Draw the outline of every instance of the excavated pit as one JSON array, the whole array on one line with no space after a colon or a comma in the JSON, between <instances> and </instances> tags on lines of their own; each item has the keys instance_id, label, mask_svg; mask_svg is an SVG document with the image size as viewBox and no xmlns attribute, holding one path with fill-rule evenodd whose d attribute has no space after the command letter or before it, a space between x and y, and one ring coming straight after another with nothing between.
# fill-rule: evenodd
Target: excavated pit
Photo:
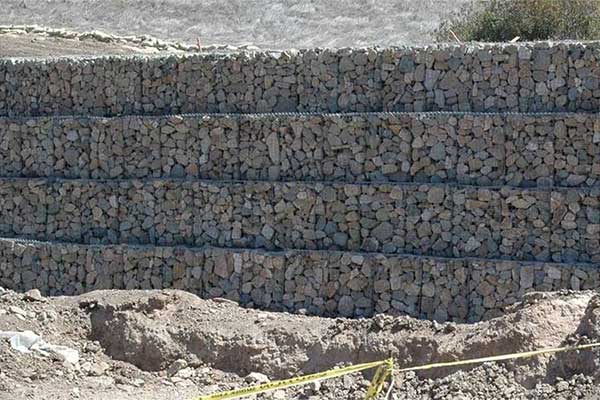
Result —
<instances>
[{"instance_id":1,"label":"excavated pit","mask_svg":"<svg viewBox=\"0 0 600 400\"><path fill-rule=\"evenodd\" d=\"M227 300L207 301L185 292L170 290L161 292L96 292L83 296L80 305L89 313L91 321L91 337L99 342L111 357L131 363L144 370L155 371L164 369L180 358L192 363L201 363L242 376L256 370L272 378L282 378L325 370L341 364L369 362L393 356L400 368L436 362L467 359L559 346L577 341L579 337L600 338L597 316L600 312L600 300L593 292L561 293L533 293L506 315L494 319L473 324L438 323L410 318L381 315L367 319L332 319L244 309ZM560 376L593 372L597 362L596 353L589 351L582 355L587 362L579 363L579 356L547 358L540 357L511 362L506 366L514 372L520 384L530 388L540 381L550 382ZM419 373L422 378L439 378L455 372L456 368L440 368Z\"/></svg>"},{"instance_id":2,"label":"excavated pit","mask_svg":"<svg viewBox=\"0 0 600 400\"><path fill-rule=\"evenodd\" d=\"M325 318L248 309L224 299L203 300L190 293L175 290L149 291L95 291L81 296L45 297L30 292L23 294L0 289L0 330L31 330L53 344L66 346L79 352L79 364L72 365L34 353L24 354L12 349L8 342L0 341L0 398L23 399L49 397L59 400L77 397L89 399L192 399L199 395L251 385L261 381L320 371L339 366L394 357L397 367L404 367L596 341L600 339L600 294L590 291L574 292L532 293L504 315L490 320L471 324L442 323L405 317L382 315L364 319ZM554 399L597 398L600 393L599 376L600 354L594 349L498 363L487 363L470 367L437 369L418 373L396 373L392 398L413 400L429 398L444 399ZM262 396L266 399L364 399L372 370Z\"/></svg>"}]
</instances>

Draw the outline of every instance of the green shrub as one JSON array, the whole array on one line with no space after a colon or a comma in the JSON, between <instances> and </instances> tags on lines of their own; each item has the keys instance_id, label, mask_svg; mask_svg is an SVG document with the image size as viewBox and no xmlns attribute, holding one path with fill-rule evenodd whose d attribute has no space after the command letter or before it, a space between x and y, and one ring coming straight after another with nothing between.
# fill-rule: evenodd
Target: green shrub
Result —
<instances>
[{"instance_id":1,"label":"green shrub","mask_svg":"<svg viewBox=\"0 0 600 400\"><path fill-rule=\"evenodd\" d=\"M505 42L519 36L521 41L551 40L587 40L600 39L600 0L473 0L458 12L442 23L435 32L435 36L438 41L454 41L456 36L460 41Z\"/></svg>"}]
</instances>

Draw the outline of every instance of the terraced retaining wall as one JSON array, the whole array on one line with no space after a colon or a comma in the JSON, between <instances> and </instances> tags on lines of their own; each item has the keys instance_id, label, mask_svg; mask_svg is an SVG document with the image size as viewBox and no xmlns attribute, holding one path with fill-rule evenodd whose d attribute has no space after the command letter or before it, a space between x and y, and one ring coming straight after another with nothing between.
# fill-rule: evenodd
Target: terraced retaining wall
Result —
<instances>
[{"instance_id":1,"label":"terraced retaining wall","mask_svg":"<svg viewBox=\"0 0 600 400\"><path fill-rule=\"evenodd\" d=\"M600 117L596 114L365 113L361 114L267 114L241 115L187 115L156 117L86 118L82 117L0 118L0 176L13 176L87 178L135 178L178 177L213 179L285 180L358 182L363 181L434 182L488 185L535 186L600 186Z\"/></svg>"},{"instance_id":2,"label":"terraced retaining wall","mask_svg":"<svg viewBox=\"0 0 600 400\"><path fill-rule=\"evenodd\" d=\"M599 42L583 43L494 44L488 45L446 45L418 48L316 50L246 53L227 55L206 54L200 55L156 57L35 60L8 59L0 60L0 115L42 115L55 114L110 115L139 113L158 114L200 112L266 112L317 111L321 112L450 110L455 111L596 111L600 105Z\"/></svg>"},{"instance_id":3,"label":"terraced retaining wall","mask_svg":"<svg viewBox=\"0 0 600 400\"><path fill-rule=\"evenodd\" d=\"M304 249L376 251L462 257L471 256L547 261L600 261L600 188L537 188L483 187L437 184L401 184L379 183L366 184L279 182L220 182L165 179L147 180L81 180L0 178L0 235L45 240L114 244L121 243L239 247L273 249Z\"/></svg>"},{"instance_id":4,"label":"terraced retaining wall","mask_svg":"<svg viewBox=\"0 0 600 400\"><path fill-rule=\"evenodd\" d=\"M600 120L596 112L600 105L600 43L583 43L437 46L425 48L320 50L157 57L36 60L0 59L0 285L21 291L36 287L49 294L74 294L98 288L182 288L206 297L226 297L250 306L323 315L363 316L386 312L440 320L472 321L493 317L531 290L598 289L600 277Z\"/></svg>"},{"instance_id":5,"label":"terraced retaining wall","mask_svg":"<svg viewBox=\"0 0 600 400\"><path fill-rule=\"evenodd\" d=\"M70 295L97 289L143 289L182 288L206 298L225 297L252 307L295 312L303 310L311 314L334 316L366 316L383 312L437 320L474 321L495 316L530 291L552 291L564 289L597 289L600 285L600 267L589 264L561 264L472 259L452 259L396 255L311 251L268 252L252 250L203 248L126 246L95 246L0 239L0 285L19 290L38 288L45 294Z\"/></svg>"}]
</instances>

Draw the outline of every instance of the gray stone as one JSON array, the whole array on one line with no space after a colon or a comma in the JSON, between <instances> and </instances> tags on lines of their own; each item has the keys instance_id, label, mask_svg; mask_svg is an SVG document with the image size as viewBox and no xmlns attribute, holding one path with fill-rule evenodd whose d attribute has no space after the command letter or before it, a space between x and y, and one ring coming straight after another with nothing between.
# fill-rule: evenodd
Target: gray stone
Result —
<instances>
[{"instance_id":1,"label":"gray stone","mask_svg":"<svg viewBox=\"0 0 600 400\"><path fill-rule=\"evenodd\" d=\"M23 298L26 300L34 302L43 302L47 300L41 295L41 293L39 289L32 289L24 293Z\"/></svg>"},{"instance_id":2,"label":"gray stone","mask_svg":"<svg viewBox=\"0 0 600 400\"><path fill-rule=\"evenodd\" d=\"M413 72L415 68L415 64L412 58L408 57L402 57L399 64L398 68L400 72L405 73Z\"/></svg>"},{"instance_id":3,"label":"gray stone","mask_svg":"<svg viewBox=\"0 0 600 400\"><path fill-rule=\"evenodd\" d=\"M523 266L520 270L520 285L522 289L525 289L533 287L534 279L534 268L530 266Z\"/></svg>"},{"instance_id":4,"label":"gray stone","mask_svg":"<svg viewBox=\"0 0 600 400\"><path fill-rule=\"evenodd\" d=\"M422 285L422 294L424 297L428 297L430 298L434 297L435 293L435 287L433 283L429 282Z\"/></svg>"},{"instance_id":5,"label":"gray stone","mask_svg":"<svg viewBox=\"0 0 600 400\"><path fill-rule=\"evenodd\" d=\"M222 278L228 278L230 274L230 269L228 265L227 260L224 256L220 256L222 257L218 257L215 261L214 273L218 276Z\"/></svg>"},{"instance_id":6,"label":"gray stone","mask_svg":"<svg viewBox=\"0 0 600 400\"><path fill-rule=\"evenodd\" d=\"M272 227L271 227L268 225L264 225L261 231L262 235L268 240L271 240L273 237L275 232Z\"/></svg>"},{"instance_id":7,"label":"gray stone","mask_svg":"<svg viewBox=\"0 0 600 400\"><path fill-rule=\"evenodd\" d=\"M469 253L474 251L481 247L481 242L480 242L476 239L474 237L470 237L465 245L464 250Z\"/></svg>"},{"instance_id":8,"label":"gray stone","mask_svg":"<svg viewBox=\"0 0 600 400\"><path fill-rule=\"evenodd\" d=\"M430 188L427 194L427 198L430 203L435 204L439 204L443 203L445 197L445 193L444 188L440 187L435 187L435 186Z\"/></svg>"},{"instance_id":9,"label":"gray stone","mask_svg":"<svg viewBox=\"0 0 600 400\"><path fill-rule=\"evenodd\" d=\"M341 73L345 73L351 71L355 69L354 63L352 61L349 57L342 57L340 61L339 68L339 69Z\"/></svg>"},{"instance_id":10,"label":"gray stone","mask_svg":"<svg viewBox=\"0 0 600 400\"><path fill-rule=\"evenodd\" d=\"M394 228L393 225L387 222L382 222L376 227L371 232L374 237L381 243L383 243L393 236L394 232Z\"/></svg>"},{"instance_id":11,"label":"gray stone","mask_svg":"<svg viewBox=\"0 0 600 400\"><path fill-rule=\"evenodd\" d=\"M337 309L338 313L342 316L349 317L353 315L354 313L354 302L351 296L342 296L339 300Z\"/></svg>"},{"instance_id":12,"label":"gray stone","mask_svg":"<svg viewBox=\"0 0 600 400\"><path fill-rule=\"evenodd\" d=\"M268 136L266 140L270 159L273 163L278 164L280 161L280 152L279 141L278 137L276 133L272 133L272 134Z\"/></svg>"},{"instance_id":13,"label":"gray stone","mask_svg":"<svg viewBox=\"0 0 600 400\"><path fill-rule=\"evenodd\" d=\"M446 153L445 147L443 143L436 143L431 149L429 155L433 160L440 161L445 159Z\"/></svg>"},{"instance_id":14,"label":"gray stone","mask_svg":"<svg viewBox=\"0 0 600 400\"><path fill-rule=\"evenodd\" d=\"M333 239L334 243L342 248L345 248L347 244L348 238L348 234L338 232L334 234Z\"/></svg>"},{"instance_id":15,"label":"gray stone","mask_svg":"<svg viewBox=\"0 0 600 400\"><path fill-rule=\"evenodd\" d=\"M256 372L251 372L251 373L247 375L244 379L246 383L253 384L263 384L271 381L270 380L266 375Z\"/></svg>"}]
</instances>

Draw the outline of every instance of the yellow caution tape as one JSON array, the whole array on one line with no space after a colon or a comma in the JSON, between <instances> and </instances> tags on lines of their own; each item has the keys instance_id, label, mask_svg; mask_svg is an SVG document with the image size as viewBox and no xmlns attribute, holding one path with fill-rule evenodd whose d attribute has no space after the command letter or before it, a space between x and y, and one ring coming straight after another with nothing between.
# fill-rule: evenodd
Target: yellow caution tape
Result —
<instances>
[{"instance_id":1,"label":"yellow caution tape","mask_svg":"<svg viewBox=\"0 0 600 400\"><path fill-rule=\"evenodd\" d=\"M598 343L586 344L582 345L553 348L517 353L494 356L472 359L447 362L436 363L394 370L396 372L405 372L431 369L436 368L457 366L490 362L502 361L506 360L524 358L528 358L540 355L547 354L569 351L588 349L598 347L600 347L600 342Z\"/></svg>"},{"instance_id":2,"label":"yellow caution tape","mask_svg":"<svg viewBox=\"0 0 600 400\"><path fill-rule=\"evenodd\" d=\"M373 400L380 394L387 379L395 372L399 373L413 371L466 365L533 357L540 355L600 347L600 342L588 344L538 350L472 359L447 362L434 363L425 365L398 369L393 369L393 359L354 365L313 374L277 381L270 382L250 387L201 396L196 400L221 400L234 399L260 393L302 385L308 383L341 376L373 368L378 368L367 392L365 400Z\"/></svg>"},{"instance_id":3,"label":"yellow caution tape","mask_svg":"<svg viewBox=\"0 0 600 400\"><path fill-rule=\"evenodd\" d=\"M387 379L392 376L393 368L393 359L388 359L385 364L379 366L371 383L369 387L366 395L365 400L372 400L376 398L382 390Z\"/></svg>"},{"instance_id":4,"label":"yellow caution tape","mask_svg":"<svg viewBox=\"0 0 600 400\"><path fill-rule=\"evenodd\" d=\"M393 368L393 359L385 360L355 365L303 376L277 381L270 382L250 387L232 390L199 397L198 400L219 400L234 399L255 394L267 392L291 387L322 380L341 376L356 372L374 368L384 366L387 372L381 372L380 375L384 373L389 376ZM377 381L374 379L369 391L375 383L383 387L384 381L380 383L380 377ZM374 396L376 396L380 393L373 390Z\"/></svg>"}]
</instances>

